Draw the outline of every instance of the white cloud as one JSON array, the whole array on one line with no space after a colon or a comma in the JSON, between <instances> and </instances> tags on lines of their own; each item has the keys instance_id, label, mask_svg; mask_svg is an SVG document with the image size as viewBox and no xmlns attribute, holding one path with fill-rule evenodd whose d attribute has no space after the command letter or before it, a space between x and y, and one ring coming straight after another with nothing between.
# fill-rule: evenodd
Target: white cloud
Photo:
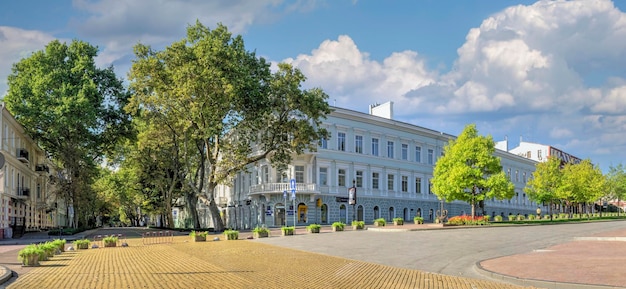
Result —
<instances>
[{"instance_id":1,"label":"white cloud","mask_svg":"<svg viewBox=\"0 0 626 289\"><path fill-rule=\"evenodd\" d=\"M21 59L27 57L33 52L44 49L46 44L55 39L54 37L45 33L38 31L26 30L12 27L0 26L0 97L4 96L8 89L7 82L7 78L11 70L12 65Z\"/></svg>"},{"instance_id":2,"label":"white cloud","mask_svg":"<svg viewBox=\"0 0 626 289\"><path fill-rule=\"evenodd\" d=\"M414 105L419 105L418 101L408 100L403 96L407 92L431 84L437 77L436 73L428 70L424 60L415 51L406 51L394 53L380 62L370 59L369 54L361 51L349 36L342 35L336 40L326 40L309 55L299 55L294 59L283 60L300 68L313 86L321 86L330 96L332 101L337 100L336 106L352 107L357 103L362 105L393 100L400 104L412 103L408 106L395 106L394 111L404 114L414 113Z\"/></svg>"}]
</instances>

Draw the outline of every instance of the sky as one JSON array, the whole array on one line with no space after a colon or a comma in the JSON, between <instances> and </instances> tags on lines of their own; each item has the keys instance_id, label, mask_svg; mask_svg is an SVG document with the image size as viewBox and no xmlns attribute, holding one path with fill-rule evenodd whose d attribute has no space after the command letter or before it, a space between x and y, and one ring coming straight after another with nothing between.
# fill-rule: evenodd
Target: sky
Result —
<instances>
[{"instance_id":1,"label":"sky","mask_svg":"<svg viewBox=\"0 0 626 289\"><path fill-rule=\"evenodd\" d=\"M594 0L575 1L409 0L384 1L364 0L231 0L215 1L193 0L25 0L21 1L0 1L0 97L7 93L7 79L13 64L55 39L67 42L77 38L100 48L97 63L102 68L113 65L119 78L125 78L134 58L132 47L139 42L160 49L184 38L186 27L197 20L212 29L221 22L232 32L243 36L246 48L273 63L289 62L308 76L304 88L320 87L327 93L331 105L367 113L369 104L394 101L394 119L458 136L467 124L475 123L481 135L491 135L496 142L508 138L510 148L516 147L520 140L550 145L583 159L589 159L606 173L609 167L626 162L626 1Z\"/></svg>"}]
</instances>

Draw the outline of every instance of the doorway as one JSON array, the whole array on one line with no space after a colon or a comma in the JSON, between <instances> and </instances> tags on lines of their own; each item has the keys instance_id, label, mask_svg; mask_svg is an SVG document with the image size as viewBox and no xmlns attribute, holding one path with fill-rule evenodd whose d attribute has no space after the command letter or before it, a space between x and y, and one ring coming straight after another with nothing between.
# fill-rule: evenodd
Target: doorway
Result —
<instances>
[{"instance_id":1,"label":"doorway","mask_svg":"<svg viewBox=\"0 0 626 289\"><path fill-rule=\"evenodd\" d=\"M307 209L308 207L303 203L299 203L298 206L297 211L298 209L298 222L301 223L306 223L307 221Z\"/></svg>"},{"instance_id":2,"label":"doorway","mask_svg":"<svg viewBox=\"0 0 626 289\"><path fill-rule=\"evenodd\" d=\"M285 206L281 203L277 203L275 206L275 216L274 225L277 226L284 226L285 224Z\"/></svg>"}]
</instances>

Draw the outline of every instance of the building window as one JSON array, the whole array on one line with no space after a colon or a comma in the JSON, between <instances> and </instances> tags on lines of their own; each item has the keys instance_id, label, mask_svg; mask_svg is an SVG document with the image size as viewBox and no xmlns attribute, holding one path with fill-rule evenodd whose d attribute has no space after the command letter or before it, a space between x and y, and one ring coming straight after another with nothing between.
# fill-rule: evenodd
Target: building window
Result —
<instances>
[{"instance_id":1,"label":"building window","mask_svg":"<svg viewBox=\"0 0 626 289\"><path fill-rule=\"evenodd\" d=\"M530 159L531 157L531 151L527 151L526 156L526 158Z\"/></svg>"},{"instance_id":2,"label":"building window","mask_svg":"<svg viewBox=\"0 0 626 289\"><path fill-rule=\"evenodd\" d=\"M421 148L420 146L416 146L415 149L415 161L419 163L421 163Z\"/></svg>"},{"instance_id":3,"label":"building window","mask_svg":"<svg viewBox=\"0 0 626 289\"><path fill-rule=\"evenodd\" d=\"M527 183L527 181L526 172L523 172L523 183Z\"/></svg>"},{"instance_id":4,"label":"building window","mask_svg":"<svg viewBox=\"0 0 626 289\"><path fill-rule=\"evenodd\" d=\"M346 137L345 133L339 131L338 136L337 144L338 148L336 148L340 151L345 151L346 147L345 146Z\"/></svg>"},{"instance_id":5,"label":"building window","mask_svg":"<svg viewBox=\"0 0 626 289\"><path fill-rule=\"evenodd\" d=\"M361 154L363 153L363 136L358 135L356 136L355 137L355 152Z\"/></svg>"},{"instance_id":6,"label":"building window","mask_svg":"<svg viewBox=\"0 0 626 289\"><path fill-rule=\"evenodd\" d=\"M433 194L432 189L432 180L429 180L428 187L428 192L429 194Z\"/></svg>"},{"instance_id":7,"label":"building window","mask_svg":"<svg viewBox=\"0 0 626 289\"><path fill-rule=\"evenodd\" d=\"M379 173L377 172L373 172L372 175L372 189L379 189Z\"/></svg>"},{"instance_id":8,"label":"building window","mask_svg":"<svg viewBox=\"0 0 626 289\"><path fill-rule=\"evenodd\" d=\"M401 178L401 182L402 192L408 192L408 176L402 176Z\"/></svg>"},{"instance_id":9,"label":"building window","mask_svg":"<svg viewBox=\"0 0 626 289\"><path fill-rule=\"evenodd\" d=\"M326 138L322 138L321 140L320 138L320 147L323 149L327 149L328 147L327 143L327 139Z\"/></svg>"},{"instance_id":10,"label":"building window","mask_svg":"<svg viewBox=\"0 0 626 289\"><path fill-rule=\"evenodd\" d=\"M542 160L542 151L540 150L538 150L537 153L538 160Z\"/></svg>"},{"instance_id":11,"label":"building window","mask_svg":"<svg viewBox=\"0 0 626 289\"><path fill-rule=\"evenodd\" d=\"M346 182L346 174L344 169L338 169L338 186L344 186L345 188Z\"/></svg>"},{"instance_id":12,"label":"building window","mask_svg":"<svg viewBox=\"0 0 626 289\"><path fill-rule=\"evenodd\" d=\"M295 166L295 179L297 183L303 183L305 182L304 177L304 166Z\"/></svg>"},{"instance_id":13,"label":"building window","mask_svg":"<svg viewBox=\"0 0 626 289\"><path fill-rule=\"evenodd\" d=\"M265 164L262 168L262 174L263 174L262 178L263 178L262 182L265 183L269 183L269 167L266 165Z\"/></svg>"},{"instance_id":14,"label":"building window","mask_svg":"<svg viewBox=\"0 0 626 289\"><path fill-rule=\"evenodd\" d=\"M408 160L408 144L402 144L401 147L402 150L401 153L402 160Z\"/></svg>"},{"instance_id":15,"label":"building window","mask_svg":"<svg viewBox=\"0 0 626 289\"><path fill-rule=\"evenodd\" d=\"M378 156L379 154L379 140L376 138L372 138L372 155L374 156Z\"/></svg>"},{"instance_id":16,"label":"building window","mask_svg":"<svg viewBox=\"0 0 626 289\"><path fill-rule=\"evenodd\" d=\"M509 167L507 170L507 178L510 180L512 180L511 175L511 170Z\"/></svg>"},{"instance_id":17,"label":"building window","mask_svg":"<svg viewBox=\"0 0 626 289\"><path fill-rule=\"evenodd\" d=\"M433 165L433 161L434 151L432 149L428 149L428 163L429 165Z\"/></svg>"},{"instance_id":18,"label":"building window","mask_svg":"<svg viewBox=\"0 0 626 289\"><path fill-rule=\"evenodd\" d=\"M327 175L328 169L325 167L320 167L319 170L320 185L323 186L327 186L328 182L327 179Z\"/></svg>"},{"instance_id":19,"label":"building window","mask_svg":"<svg viewBox=\"0 0 626 289\"><path fill-rule=\"evenodd\" d=\"M362 188L363 186L363 171L356 171L356 187Z\"/></svg>"},{"instance_id":20,"label":"building window","mask_svg":"<svg viewBox=\"0 0 626 289\"><path fill-rule=\"evenodd\" d=\"M394 190L394 180L395 176L392 174L388 174L387 177L387 190L392 191Z\"/></svg>"},{"instance_id":21,"label":"building window","mask_svg":"<svg viewBox=\"0 0 626 289\"><path fill-rule=\"evenodd\" d=\"M421 194L421 184L422 186L421 178L417 177L415 179L415 188L416 194Z\"/></svg>"},{"instance_id":22,"label":"building window","mask_svg":"<svg viewBox=\"0 0 626 289\"><path fill-rule=\"evenodd\" d=\"M515 181L518 182L519 182L519 171L517 170L515 170Z\"/></svg>"},{"instance_id":23,"label":"building window","mask_svg":"<svg viewBox=\"0 0 626 289\"><path fill-rule=\"evenodd\" d=\"M387 144L387 156L390 158L394 158L394 142L392 141L388 141Z\"/></svg>"}]
</instances>

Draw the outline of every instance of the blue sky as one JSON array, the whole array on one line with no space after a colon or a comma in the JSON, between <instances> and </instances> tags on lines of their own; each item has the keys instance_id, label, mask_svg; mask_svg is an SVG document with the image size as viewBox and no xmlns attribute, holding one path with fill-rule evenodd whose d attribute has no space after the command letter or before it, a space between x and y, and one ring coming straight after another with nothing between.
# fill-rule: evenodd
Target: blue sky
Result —
<instances>
[{"instance_id":1,"label":"blue sky","mask_svg":"<svg viewBox=\"0 0 626 289\"><path fill-rule=\"evenodd\" d=\"M242 1L90 0L32 1L0 1L0 97L7 92L6 80L12 64L55 39L81 39L99 47L98 65L114 65L118 76L125 78L132 59L132 46L139 42L161 48L184 37L185 26L198 20L210 27L222 22L234 33L243 35L247 48L275 63L285 61L298 67L309 77L305 87L322 87L330 96L330 104L365 112L370 103L394 101L395 119L456 135L469 123L476 123L480 133L492 135L495 141L508 137L511 146L516 146L520 137L527 141L552 145L581 158L589 158L604 170L626 160L626 40L626 1L595 0L575 1L521 1L499 0L451 1L441 0L407 1L307 0L294 1L272 0Z\"/></svg>"}]
</instances>

